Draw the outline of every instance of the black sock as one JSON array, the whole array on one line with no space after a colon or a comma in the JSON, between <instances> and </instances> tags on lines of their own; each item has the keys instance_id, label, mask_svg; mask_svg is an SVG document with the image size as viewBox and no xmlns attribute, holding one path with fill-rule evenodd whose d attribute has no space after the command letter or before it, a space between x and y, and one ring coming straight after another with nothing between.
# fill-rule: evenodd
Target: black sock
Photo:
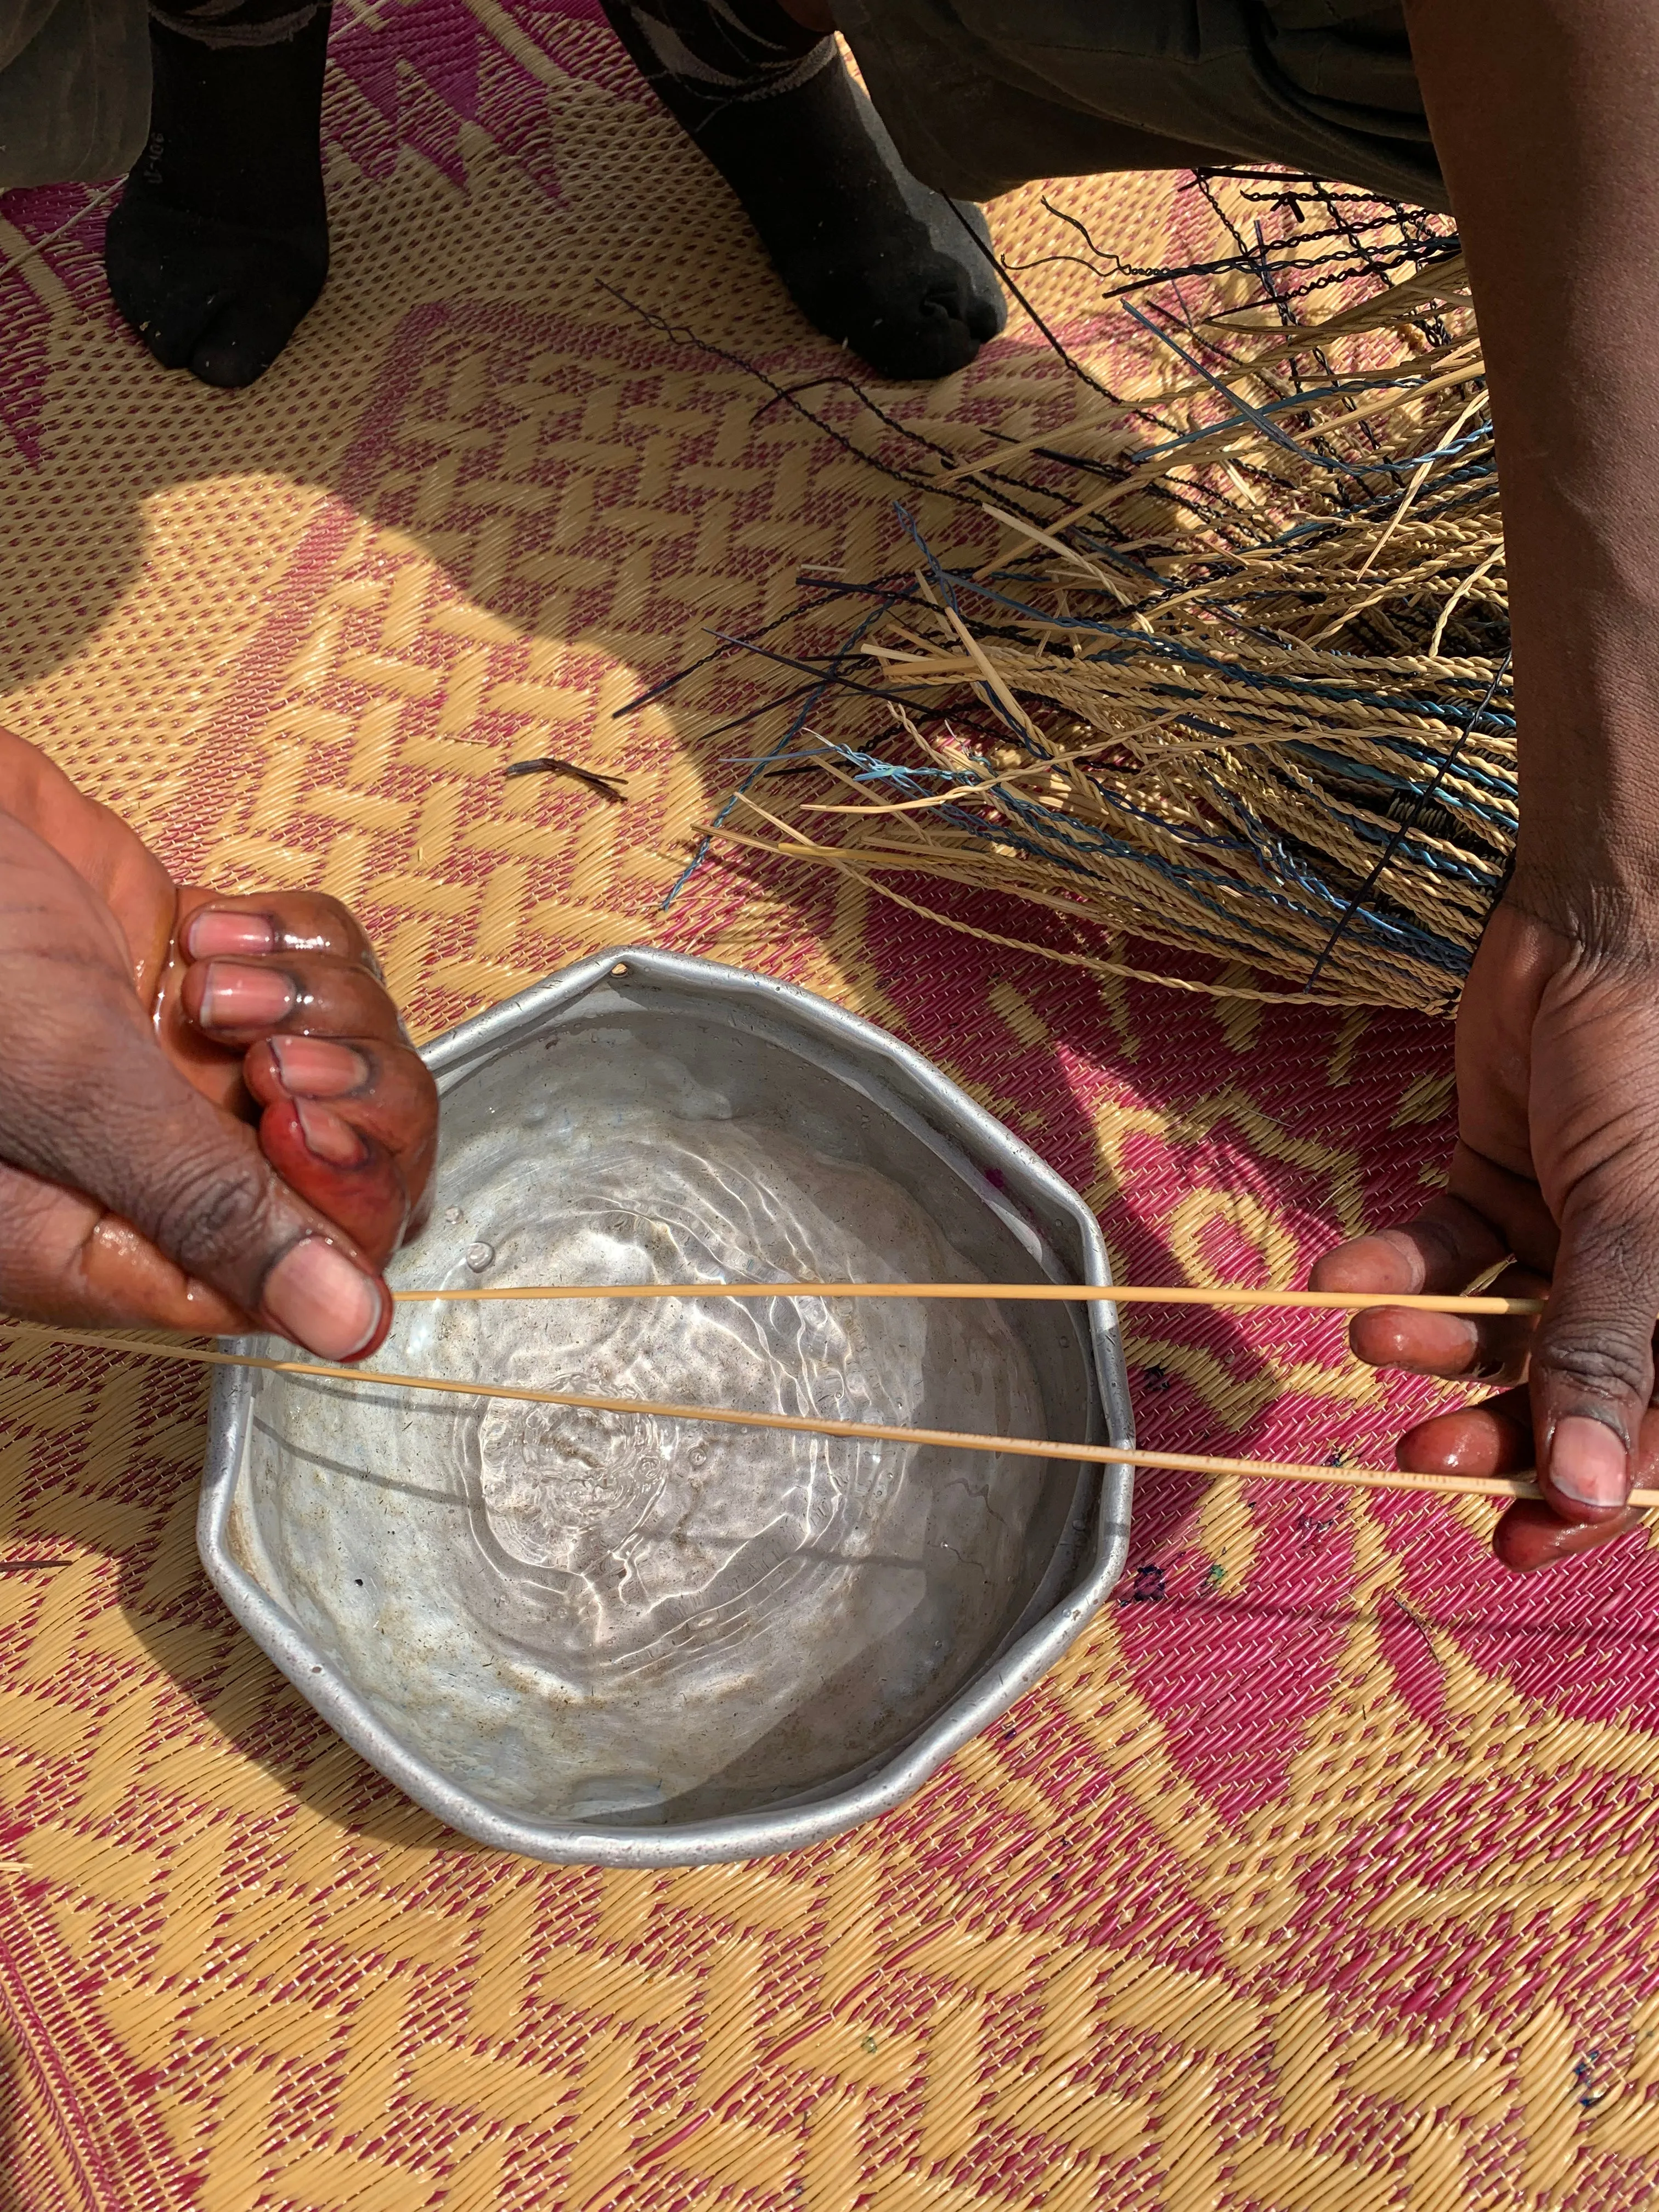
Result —
<instances>
[{"instance_id":1,"label":"black sock","mask_svg":"<svg viewBox=\"0 0 1659 2212\"><path fill-rule=\"evenodd\" d=\"M105 259L111 290L119 311L164 367L186 367L205 383L227 387L249 385L269 368L321 291L328 270L328 234L320 161L320 100L331 8L311 0L200 0L198 13L183 3L152 10L151 44L155 73L150 140L107 223Z\"/></svg>"},{"instance_id":2,"label":"black sock","mask_svg":"<svg viewBox=\"0 0 1659 2212\"><path fill-rule=\"evenodd\" d=\"M991 265L963 228L964 217L983 240L988 235L978 208L950 202L910 178L872 107L847 72L833 40L801 28L772 0L602 0L611 22L648 82L734 190L796 304L823 332L849 345L883 375L902 379L937 378L964 365L1006 321L1006 307Z\"/></svg>"}]
</instances>

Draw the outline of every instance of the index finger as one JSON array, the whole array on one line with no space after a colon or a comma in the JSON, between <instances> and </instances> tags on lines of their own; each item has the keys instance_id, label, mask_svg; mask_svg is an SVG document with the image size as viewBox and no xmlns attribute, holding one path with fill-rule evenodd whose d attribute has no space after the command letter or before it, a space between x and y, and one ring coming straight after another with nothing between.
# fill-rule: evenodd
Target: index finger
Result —
<instances>
[{"instance_id":1,"label":"index finger","mask_svg":"<svg viewBox=\"0 0 1659 2212\"><path fill-rule=\"evenodd\" d=\"M1321 1259L1310 1276L1311 1288L1347 1291L1455 1295L1508 1257L1510 1247L1491 1219L1449 1192L1436 1198L1410 1223L1347 1242ZM1488 1363L1498 1340L1495 1329L1467 1318L1383 1307L1359 1312L1350 1325L1349 1342L1356 1356L1369 1364L1450 1376L1475 1372ZM1513 1334L1513 1323L1498 1325Z\"/></svg>"},{"instance_id":2,"label":"index finger","mask_svg":"<svg viewBox=\"0 0 1659 2212\"><path fill-rule=\"evenodd\" d=\"M180 955L190 962L215 957L260 957L284 952L323 954L361 966L380 981L382 971L366 931L348 908L327 894L305 889L247 895L226 895L188 886L179 891L174 938Z\"/></svg>"}]
</instances>

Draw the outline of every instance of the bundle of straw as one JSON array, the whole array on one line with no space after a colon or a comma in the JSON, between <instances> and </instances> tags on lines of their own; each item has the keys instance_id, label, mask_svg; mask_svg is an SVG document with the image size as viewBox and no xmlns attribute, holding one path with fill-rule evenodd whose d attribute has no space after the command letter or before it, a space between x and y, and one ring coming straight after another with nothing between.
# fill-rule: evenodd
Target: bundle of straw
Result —
<instances>
[{"instance_id":1,"label":"bundle of straw","mask_svg":"<svg viewBox=\"0 0 1659 2212\"><path fill-rule=\"evenodd\" d=\"M858 626L826 653L769 652L795 672L789 721L710 826L715 838L835 870L971 933L1083 967L1231 993L1449 1011L1507 868L1517 815L1506 598L1492 431L1463 264L1449 222L1295 178L1236 173L1197 180L1231 231L1223 252L1181 268L1126 272L1075 226L1117 311L1134 317L1164 368L1145 388L1120 395L1054 339L1054 376L1079 385L1063 435L975 434L968 458L893 420L915 557L902 572L835 589L860 601ZM949 560L936 552L939 495L983 511L1003 535L992 560Z\"/></svg>"}]
</instances>

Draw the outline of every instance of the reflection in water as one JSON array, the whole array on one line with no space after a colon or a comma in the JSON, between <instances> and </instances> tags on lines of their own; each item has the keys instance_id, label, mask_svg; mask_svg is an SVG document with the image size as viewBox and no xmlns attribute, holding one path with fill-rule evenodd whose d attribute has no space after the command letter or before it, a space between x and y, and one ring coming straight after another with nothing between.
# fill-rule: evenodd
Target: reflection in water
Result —
<instances>
[{"instance_id":1,"label":"reflection in water","mask_svg":"<svg viewBox=\"0 0 1659 2212\"><path fill-rule=\"evenodd\" d=\"M551 1811L644 1806L698 1787L763 1737L801 1781L874 1750L972 1663L1030 1571L1024 1538L1040 1490L1032 1464L997 1456L500 1401L380 1404L290 1385L260 1498L260 1534L295 1602L400 1732L505 1803ZM527 1109L483 1114L444 1163L443 1194L454 1209L415 1255L422 1281L459 1284L948 1278L973 1272L897 1184L741 1113L667 1054L562 1054ZM393 1364L440 1375L835 1419L1039 1432L1042 1403L1027 1358L995 1304L844 1302L805 1297L751 1301L478 1303L404 1309ZM453 1504L421 1508L387 1479L440 1487ZM373 1469L373 1484L330 1471L329 1462Z\"/></svg>"}]
</instances>

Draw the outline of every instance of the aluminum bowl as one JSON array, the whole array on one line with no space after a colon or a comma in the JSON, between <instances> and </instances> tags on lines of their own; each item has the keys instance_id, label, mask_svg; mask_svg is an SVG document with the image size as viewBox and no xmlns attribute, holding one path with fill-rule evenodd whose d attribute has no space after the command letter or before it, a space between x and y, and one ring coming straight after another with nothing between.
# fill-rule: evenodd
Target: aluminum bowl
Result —
<instances>
[{"instance_id":1,"label":"aluminum bowl","mask_svg":"<svg viewBox=\"0 0 1659 2212\"><path fill-rule=\"evenodd\" d=\"M342 1736L416 1802L480 1843L551 1861L653 1867L765 1856L817 1841L896 1804L1050 1667L1111 1589L1126 1553L1130 1468L777 1432L377 1387L350 1383L227 1369L217 1376L198 1537L205 1569L238 1620ZM922 1058L878 1030L799 988L694 958L628 947L587 958L441 1037L425 1050L444 1103L434 1219L391 1270L394 1287L740 1279L1110 1279L1098 1225L1079 1195ZM405 1306L381 1367L581 1392L1133 1446L1131 1411L1115 1310L1105 1304L787 1298Z\"/></svg>"}]
</instances>

